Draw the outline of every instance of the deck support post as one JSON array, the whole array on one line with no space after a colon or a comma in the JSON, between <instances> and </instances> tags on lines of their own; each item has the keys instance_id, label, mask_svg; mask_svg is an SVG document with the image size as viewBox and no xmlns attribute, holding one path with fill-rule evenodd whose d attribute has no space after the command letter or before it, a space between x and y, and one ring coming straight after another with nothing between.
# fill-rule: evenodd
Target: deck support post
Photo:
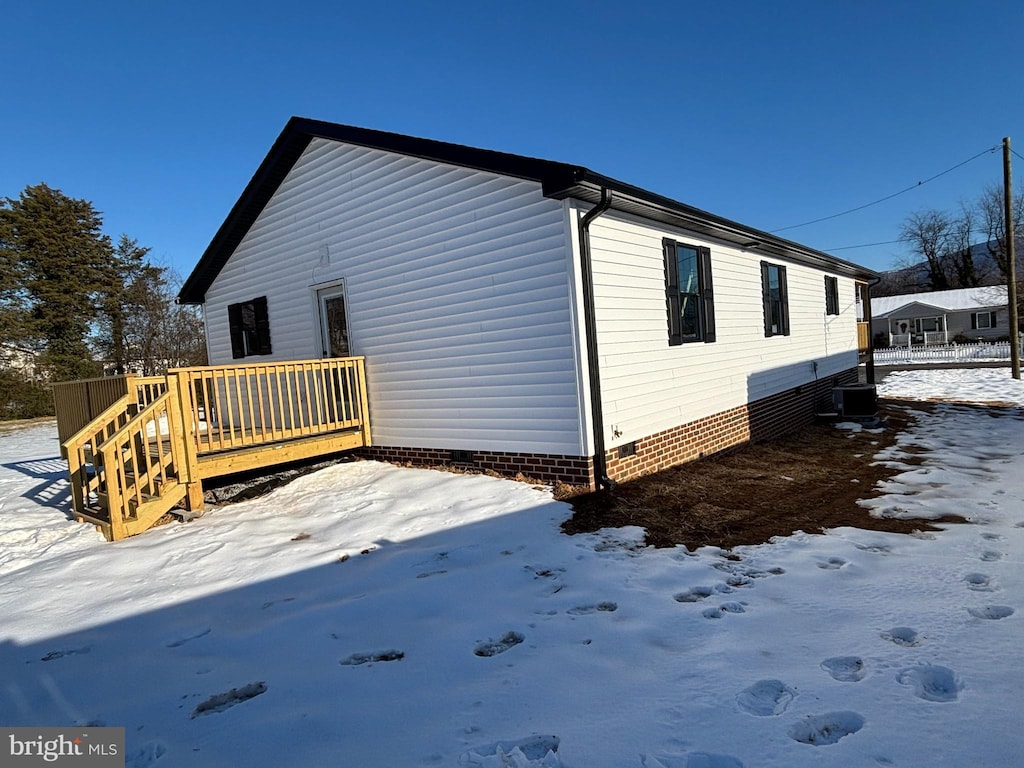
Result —
<instances>
[{"instance_id":1,"label":"deck support post","mask_svg":"<svg viewBox=\"0 0 1024 768\"><path fill-rule=\"evenodd\" d=\"M185 501L186 510L190 512L201 512L204 508L204 497L201 479L196 481L187 483Z\"/></svg>"}]
</instances>

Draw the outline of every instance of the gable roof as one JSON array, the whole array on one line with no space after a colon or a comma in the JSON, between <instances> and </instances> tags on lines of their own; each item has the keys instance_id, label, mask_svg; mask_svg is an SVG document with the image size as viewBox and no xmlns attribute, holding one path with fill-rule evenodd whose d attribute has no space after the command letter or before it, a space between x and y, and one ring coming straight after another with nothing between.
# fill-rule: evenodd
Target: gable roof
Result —
<instances>
[{"instance_id":1,"label":"gable roof","mask_svg":"<svg viewBox=\"0 0 1024 768\"><path fill-rule=\"evenodd\" d=\"M178 301L189 304L204 303L205 293L310 142L317 137L541 183L544 196L554 199L573 198L596 204L600 200L602 188L612 192L612 209L641 216L753 249L762 254L807 264L839 274L866 280L878 276L875 272L816 250L714 215L671 199L602 175L581 166L298 117L291 117L182 287Z\"/></svg>"},{"instance_id":2,"label":"gable roof","mask_svg":"<svg viewBox=\"0 0 1024 768\"><path fill-rule=\"evenodd\" d=\"M1007 306L1007 286L986 286L980 287L882 297L872 297L872 316L877 319L887 317L901 311L914 304L929 307L941 312L969 311L987 308Z\"/></svg>"}]
</instances>

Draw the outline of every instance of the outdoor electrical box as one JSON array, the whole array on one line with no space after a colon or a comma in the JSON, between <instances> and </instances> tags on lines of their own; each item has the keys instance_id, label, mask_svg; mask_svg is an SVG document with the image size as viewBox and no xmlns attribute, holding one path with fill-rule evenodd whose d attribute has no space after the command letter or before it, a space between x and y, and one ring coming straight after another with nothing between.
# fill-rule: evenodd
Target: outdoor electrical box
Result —
<instances>
[{"instance_id":1,"label":"outdoor electrical box","mask_svg":"<svg viewBox=\"0 0 1024 768\"><path fill-rule=\"evenodd\" d=\"M861 384L833 388L833 402L835 411L843 417L864 418L876 417L878 411L877 392L875 385Z\"/></svg>"}]
</instances>

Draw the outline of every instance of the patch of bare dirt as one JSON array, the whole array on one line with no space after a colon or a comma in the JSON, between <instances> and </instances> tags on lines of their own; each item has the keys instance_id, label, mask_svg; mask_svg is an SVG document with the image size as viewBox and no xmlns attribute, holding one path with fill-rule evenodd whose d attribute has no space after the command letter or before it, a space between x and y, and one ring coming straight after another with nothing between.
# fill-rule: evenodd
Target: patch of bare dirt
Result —
<instances>
[{"instance_id":1,"label":"patch of bare dirt","mask_svg":"<svg viewBox=\"0 0 1024 768\"><path fill-rule=\"evenodd\" d=\"M894 401L879 403L884 430L852 432L827 424L815 424L781 439L751 445L620 484L611 491L604 490L571 497L575 515L563 524L563 531L570 534L594 531L604 527L641 526L647 530L647 544L663 548L681 544L691 549L708 544L726 549L739 545L765 543L775 536L789 535L799 530L812 533L843 526L903 533L936 529L933 522L964 522L960 517L938 521L881 519L873 517L856 501L878 495L877 483L897 475L899 470L873 464L875 454L894 443L897 435L913 417L909 409ZM919 463L918 457L909 457L908 464ZM918 411L930 407L916 402Z\"/></svg>"}]
</instances>

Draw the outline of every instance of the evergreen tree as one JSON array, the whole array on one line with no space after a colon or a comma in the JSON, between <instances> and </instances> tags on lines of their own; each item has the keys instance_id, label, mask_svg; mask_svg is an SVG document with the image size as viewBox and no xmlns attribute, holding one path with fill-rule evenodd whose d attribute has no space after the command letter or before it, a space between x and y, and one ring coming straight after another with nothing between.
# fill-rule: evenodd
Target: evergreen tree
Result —
<instances>
[{"instance_id":1,"label":"evergreen tree","mask_svg":"<svg viewBox=\"0 0 1024 768\"><path fill-rule=\"evenodd\" d=\"M94 360L86 341L90 325L95 319L95 297L110 273L112 247L109 238L101 232L102 218L89 201L71 198L42 183L27 187L17 199L5 198L0 205L0 274L7 286L0 295L0 307L13 336L41 352L40 360L54 381L91 377L99 373L99 366Z\"/></svg>"},{"instance_id":2,"label":"evergreen tree","mask_svg":"<svg viewBox=\"0 0 1024 768\"><path fill-rule=\"evenodd\" d=\"M103 319L98 325L95 345L102 353L111 373L138 373L144 375L162 374L169 368L206 364L205 337L201 318L195 308L175 304L176 287L174 277L166 267L154 265L143 258L149 249L139 247L135 241L122 236L117 248L117 280L103 295L104 306Z\"/></svg>"},{"instance_id":3,"label":"evergreen tree","mask_svg":"<svg viewBox=\"0 0 1024 768\"><path fill-rule=\"evenodd\" d=\"M137 240L122 234L112 252L112 258L108 266L109 276L99 293L99 305L103 316L97 341L105 361L109 363L108 372L118 374L130 372L134 356L130 350L129 332L137 315L139 306L146 303L148 298L147 272L158 269L150 266L145 259L151 248L139 246Z\"/></svg>"}]
</instances>

